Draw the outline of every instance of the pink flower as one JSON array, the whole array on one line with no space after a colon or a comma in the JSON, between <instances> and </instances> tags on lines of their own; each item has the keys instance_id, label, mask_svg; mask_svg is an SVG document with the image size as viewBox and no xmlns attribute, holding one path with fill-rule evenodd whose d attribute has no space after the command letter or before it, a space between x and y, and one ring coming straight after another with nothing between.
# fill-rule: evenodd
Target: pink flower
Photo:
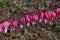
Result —
<instances>
[{"instance_id":1,"label":"pink flower","mask_svg":"<svg viewBox=\"0 0 60 40\"><path fill-rule=\"evenodd\" d=\"M25 17L21 17L20 21L22 25L24 25L26 21L25 22Z\"/></svg>"},{"instance_id":2,"label":"pink flower","mask_svg":"<svg viewBox=\"0 0 60 40\"><path fill-rule=\"evenodd\" d=\"M4 32L3 31L2 27L4 26L0 24L0 33Z\"/></svg>"},{"instance_id":3,"label":"pink flower","mask_svg":"<svg viewBox=\"0 0 60 40\"><path fill-rule=\"evenodd\" d=\"M45 14L41 11L40 10L39 15L40 19L43 19L43 14Z\"/></svg>"},{"instance_id":4,"label":"pink flower","mask_svg":"<svg viewBox=\"0 0 60 40\"><path fill-rule=\"evenodd\" d=\"M34 22L38 22L38 15L34 14L32 15L32 19Z\"/></svg>"},{"instance_id":5,"label":"pink flower","mask_svg":"<svg viewBox=\"0 0 60 40\"><path fill-rule=\"evenodd\" d=\"M57 15L60 15L60 8L57 8L56 13L57 11Z\"/></svg>"},{"instance_id":6,"label":"pink flower","mask_svg":"<svg viewBox=\"0 0 60 40\"><path fill-rule=\"evenodd\" d=\"M48 13L47 18L48 21L52 20L51 19L51 13Z\"/></svg>"},{"instance_id":7,"label":"pink flower","mask_svg":"<svg viewBox=\"0 0 60 40\"><path fill-rule=\"evenodd\" d=\"M15 29L18 25L18 21L15 17L12 22L13 29L14 27Z\"/></svg>"},{"instance_id":8,"label":"pink flower","mask_svg":"<svg viewBox=\"0 0 60 40\"><path fill-rule=\"evenodd\" d=\"M50 12L51 14L51 19L54 20L52 19L56 17L56 13L54 11Z\"/></svg>"},{"instance_id":9,"label":"pink flower","mask_svg":"<svg viewBox=\"0 0 60 40\"><path fill-rule=\"evenodd\" d=\"M8 21L4 21L2 24L2 28L3 28L6 34L7 30L11 23Z\"/></svg>"},{"instance_id":10,"label":"pink flower","mask_svg":"<svg viewBox=\"0 0 60 40\"><path fill-rule=\"evenodd\" d=\"M9 21L5 21L4 23L3 21L3 26L8 28L9 27L11 23Z\"/></svg>"},{"instance_id":11,"label":"pink flower","mask_svg":"<svg viewBox=\"0 0 60 40\"><path fill-rule=\"evenodd\" d=\"M30 15L26 15L25 18L26 18L26 22L31 23L32 21L32 17Z\"/></svg>"},{"instance_id":12,"label":"pink flower","mask_svg":"<svg viewBox=\"0 0 60 40\"><path fill-rule=\"evenodd\" d=\"M45 12L44 15L44 19L47 19L48 17L48 12Z\"/></svg>"}]
</instances>

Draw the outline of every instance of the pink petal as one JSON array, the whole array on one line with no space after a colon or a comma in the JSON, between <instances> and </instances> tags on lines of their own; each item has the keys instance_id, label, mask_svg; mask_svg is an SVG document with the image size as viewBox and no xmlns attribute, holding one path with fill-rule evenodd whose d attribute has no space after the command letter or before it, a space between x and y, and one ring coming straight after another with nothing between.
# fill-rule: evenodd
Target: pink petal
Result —
<instances>
[{"instance_id":1,"label":"pink petal","mask_svg":"<svg viewBox=\"0 0 60 40\"><path fill-rule=\"evenodd\" d=\"M4 22L3 23L4 28L5 27L9 27L11 23L7 21L6 21Z\"/></svg>"},{"instance_id":2,"label":"pink petal","mask_svg":"<svg viewBox=\"0 0 60 40\"><path fill-rule=\"evenodd\" d=\"M13 28L16 28L18 25L18 21L15 17L12 22Z\"/></svg>"},{"instance_id":3,"label":"pink petal","mask_svg":"<svg viewBox=\"0 0 60 40\"><path fill-rule=\"evenodd\" d=\"M0 23L0 33L2 33L3 29L2 30L2 25Z\"/></svg>"},{"instance_id":4,"label":"pink petal","mask_svg":"<svg viewBox=\"0 0 60 40\"><path fill-rule=\"evenodd\" d=\"M51 19L51 13L48 13L47 18L48 21L52 20Z\"/></svg>"},{"instance_id":5,"label":"pink petal","mask_svg":"<svg viewBox=\"0 0 60 40\"><path fill-rule=\"evenodd\" d=\"M26 22L30 23L32 21L32 17L30 15L26 15L25 18L26 18Z\"/></svg>"},{"instance_id":6,"label":"pink petal","mask_svg":"<svg viewBox=\"0 0 60 40\"><path fill-rule=\"evenodd\" d=\"M22 25L24 25L26 21L25 22L25 17L21 17L20 21Z\"/></svg>"},{"instance_id":7,"label":"pink petal","mask_svg":"<svg viewBox=\"0 0 60 40\"><path fill-rule=\"evenodd\" d=\"M48 12L45 12L44 15L44 19L47 19L48 17Z\"/></svg>"},{"instance_id":8,"label":"pink petal","mask_svg":"<svg viewBox=\"0 0 60 40\"><path fill-rule=\"evenodd\" d=\"M60 8L56 8L58 9L56 11L59 16L60 14Z\"/></svg>"},{"instance_id":9,"label":"pink petal","mask_svg":"<svg viewBox=\"0 0 60 40\"><path fill-rule=\"evenodd\" d=\"M39 13L40 20L41 19L43 18L43 14L44 14L41 10Z\"/></svg>"},{"instance_id":10,"label":"pink petal","mask_svg":"<svg viewBox=\"0 0 60 40\"><path fill-rule=\"evenodd\" d=\"M56 17L56 13L54 11L50 12L51 14L51 18L52 18Z\"/></svg>"},{"instance_id":11,"label":"pink petal","mask_svg":"<svg viewBox=\"0 0 60 40\"><path fill-rule=\"evenodd\" d=\"M38 22L38 15L34 14L32 16L33 21Z\"/></svg>"}]
</instances>

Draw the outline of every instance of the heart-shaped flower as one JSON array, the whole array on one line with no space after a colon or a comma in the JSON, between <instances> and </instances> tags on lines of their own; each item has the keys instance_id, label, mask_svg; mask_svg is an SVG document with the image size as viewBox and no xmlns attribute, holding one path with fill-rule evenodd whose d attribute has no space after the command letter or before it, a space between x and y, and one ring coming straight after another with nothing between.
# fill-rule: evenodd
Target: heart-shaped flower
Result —
<instances>
[{"instance_id":1,"label":"heart-shaped flower","mask_svg":"<svg viewBox=\"0 0 60 40\"><path fill-rule=\"evenodd\" d=\"M47 19L48 17L48 12L44 12L44 19Z\"/></svg>"},{"instance_id":2,"label":"heart-shaped flower","mask_svg":"<svg viewBox=\"0 0 60 40\"><path fill-rule=\"evenodd\" d=\"M27 14L25 17L27 23L31 23L32 21L32 16L31 16Z\"/></svg>"},{"instance_id":3,"label":"heart-shaped flower","mask_svg":"<svg viewBox=\"0 0 60 40\"><path fill-rule=\"evenodd\" d=\"M11 23L8 21L4 21L3 23L4 27L9 27Z\"/></svg>"},{"instance_id":4,"label":"heart-shaped flower","mask_svg":"<svg viewBox=\"0 0 60 40\"><path fill-rule=\"evenodd\" d=\"M4 32L3 31L2 27L4 26L1 24L0 25L0 33Z\"/></svg>"},{"instance_id":5,"label":"heart-shaped flower","mask_svg":"<svg viewBox=\"0 0 60 40\"><path fill-rule=\"evenodd\" d=\"M11 23L9 21L5 21L2 23L5 33L6 33L8 28L9 27Z\"/></svg>"},{"instance_id":6,"label":"heart-shaped flower","mask_svg":"<svg viewBox=\"0 0 60 40\"><path fill-rule=\"evenodd\" d=\"M60 8L57 8L56 12L58 16L59 14L60 16Z\"/></svg>"},{"instance_id":7,"label":"heart-shaped flower","mask_svg":"<svg viewBox=\"0 0 60 40\"><path fill-rule=\"evenodd\" d=\"M34 22L38 22L38 15L34 14L32 15L32 19Z\"/></svg>"},{"instance_id":8,"label":"heart-shaped flower","mask_svg":"<svg viewBox=\"0 0 60 40\"><path fill-rule=\"evenodd\" d=\"M13 28L16 28L18 25L18 20L15 18L13 18L12 23Z\"/></svg>"},{"instance_id":9,"label":"heart-shaped flower","mask_svg":"<svg viewBox=\"0 0 60 40\"><path fill-rule=\"evenodd\" d=\"M51 13L48 12L47 19L49 22L51 19Z\"/></svg>"},{"instance_id":10,"label":"heart-shaped flower","mask_svg":"<svg viewBox=\"0 0 60 40\"><path fill-rule=\"evenodd\" d=\"M23 25L24 25L26 21L25 22L25 17L21 17L20 19L20 23Z\"/></svg>"},{"instance_id":11,"label":"heart-shaped flower","mask_svg":"<svg viewBox=\"0 0 60 40\"><path fill-rule=\"evenodd\" d=\"M56 13L53 11L49 12L51 13L51 17L52 21L56 16Z\"/></svg>"},{"instance_id":12,"label":"heart-shaped flower","mask_svg":"<svg viewBox=\"0 0 60 40\"><path fill-rule=\"evenodd\" d=\"M43 19L43 14L45 14L41 11L39 11L39 18L42 19Z\"/></svg>"}]
</instances>

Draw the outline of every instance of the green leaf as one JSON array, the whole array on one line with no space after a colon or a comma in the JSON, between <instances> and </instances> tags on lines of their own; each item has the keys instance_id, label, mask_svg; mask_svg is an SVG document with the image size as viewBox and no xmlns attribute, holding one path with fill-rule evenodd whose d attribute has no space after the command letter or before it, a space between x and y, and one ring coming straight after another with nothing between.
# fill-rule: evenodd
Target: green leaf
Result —
<instances>
[{"instance_id":1,"label":"green leaf","mask_svg":"<svg viewBox=\"0 0 60 40\"><path fill-rule=\"evenodd\" d=\"M10 36L14 39L18 38L22 36L21 34L14 34Z\"/></svg>"},{"instance_id":2,"label":"green leaf","mask_svg":"<svg viewBox=\"0 0 60 40\"><path fill-rule=\"evenodd\" d=\"M17 9L22 9L22 8L21 4L17 4L15 5Z\"/></svg>"},{"instance_id":3,"label":"green leaf","mask_svg":"<svg viewBox=\"0 0 60 40\"><path fill-rule=\"evenodd\" d=\"M0 0L0 4L1 3L4 1Z\"/></svg>"},{"instance_id":4,"label":"green leaf","mask_svg":"<svg viewBox=\"0 0 60 40\"><path fill-rule=\"evenodd\" d=\"M0 1L0 6L5 7L5 3L1 0Z\"/></svg>"},{"instance_id":5,"label":"green leaf","mask_svg":"<svg viewBox=\"0 0 60 40\"><path fill-rule=\"evenodd\" d=\"M54 24L51 29L54 30L58 27L56 26L58 25Z\"/></svg>"}]
</instances>

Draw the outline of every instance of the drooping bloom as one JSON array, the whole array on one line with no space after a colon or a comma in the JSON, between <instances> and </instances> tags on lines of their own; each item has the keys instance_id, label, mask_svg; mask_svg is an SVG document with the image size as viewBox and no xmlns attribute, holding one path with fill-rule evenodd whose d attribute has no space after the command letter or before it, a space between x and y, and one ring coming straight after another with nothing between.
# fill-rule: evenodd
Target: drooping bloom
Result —
<instances>
[{"instance_id":1,"label":"drooping bloom","mask_svg":"<svg viewBox=\"0 0 60 40\"><path fill-rule=\"evenodd\" d=\"M34 22L38 22L38 15L34 14L32 15L32 19Z\"/></svg>"},{"instance_id":2,"label":"drooping bloom","mask_svg":"<svg viewBox=\"0 0 60 40\"><path fill-rule=\"evenodd\" d=\"M31 21L32 23L32 16L31 16L27 14L26 16L25 14L26 23L27 21L27 25L29 28Z\"/></svg>"},{"instance_id":3,"label":"drooping bloom","mask_svg":"<svg viewBox=\"0 0 60 40\"><path fill-rule=\"evenodd\" d=\"M15 18L13 18L12 23L13 28L14 28L15 30L18 25L18 20Z\"/></svg>"},{"instance_id":4,"label":"drooping bloom","mask_svg":"<svg viewBox=\"0 0 60 40\"><path fill-rule=\"evenodd\" d=\"M47 23L49 18L48 17L48 12L44 12L44 23L46 24Z\"/></svg>"},{"instance_id":5,"label":"drooping bloom","mask_svg":"<svg viewBox=\"0 0 60 40\"><path fill-rule=\"evenodd\" d=\"M4 27L9 27L11 23L8 21L4 21L6 22L3 22Z\"/></svg>"},{"instance_id":6,"label":"drooping bloom","mask_svg":"<svg viewBox=\"0 0 60 40\"><path fill-rule=\"evenodd\" d=\"M9 21L5 21L1 24L3 29L4 29L4 30L6 34L7 30L11 23Z\"/></svg>"},{"instance_id":7,"label":"drooping bloom","mask_svg":"<svg viewBox=\"0 0 60 40\"><path fill-rule=\"evenodd\" d=\"M53 11L49 13L51 13L51 17L52 21L56 16L56 13Z\"/></svg>"},{"instance_id":8,"label":"drooping bloom","mask_svg":"<svg viewBox=\"0 0 60 40\"><path fill-rule=\"evenodd\" d=\"M20 18L20 19L21 26L19 27L23 28L23 26L26 22L25 17L24 16Z\"/></svg>"},{"instance_id":9,"label":"drooping bloom","mask_svg":"<svg viewBox=\"0 0 60 40\"><path fill-rule=\"evenodd\" d=\"M44 19L47 19L48 17L48 12L44 12Z\"/></svg>"},{"instance_id":10,"label":"drooping bloom","mask_svg":"<svg viewBox=\"0 0 60 40\"><path fill-rule=\"evenodd\" d=\"M20 19L20 23L23 25L24 25L26 21L25 22L25 17L21 17Z\"/></svg>"},{"instance_id":11,"label":"drooping bloom","mask_svg":"<svg viewBox=\"0 0 60 40\"><path fill-rule=\"evenodd\" d=\"M31 23L32 21L32 16L28 15L26 15L25 18L27 23Z\"/></svg>"},{"instance_id":12,"label":"drooping bloom","mask_svg":"<svg viewBox=\"0 0 60 40\"><path fill-rule=\"evenodd\" d=\"M48 12L47 19L49 22L51 19L51 13Z\"/></svg>"},{"instance_id":13,"label":"drooping bloom","mask_svg":"<svg viewBox=\"0 0 60 40\"><path fill-rule=\"evenodd\" d=\"M44 15L42 14L45 14L41 11L39 11L39 19L40 17L39 22L43 22L42 21Z\"/></svg>"},{"instance_id":14,"label":"drooping bloom","mask_svg":"<svg viewBox=\"0 0 60 40\"><path fill-rule=\"evenodd\" d=\"M60 17L60 8L57 8L56 12L58 16L59 15Z\"/></svg>"},{"instance_id":15,"label":"drooping bloom","mask_svg":"<svg viewBox=\"0 0 60 40\"><path fill-rule=\"evenodd\" d=\"M43 14L44 14L41 10L39 13L39 18L42 19L43 19Z\"/></svg>"},{"instance_id":16,"label":"drooping bloom","mask_svg":"<svg viewBox=\"0 0 60 40\"><path fill-rule=\"evenodd\" d=\"M2 27L4 26L0 24L0 33L4 32L3 31Z\"/></svg>"}]
</instances>

